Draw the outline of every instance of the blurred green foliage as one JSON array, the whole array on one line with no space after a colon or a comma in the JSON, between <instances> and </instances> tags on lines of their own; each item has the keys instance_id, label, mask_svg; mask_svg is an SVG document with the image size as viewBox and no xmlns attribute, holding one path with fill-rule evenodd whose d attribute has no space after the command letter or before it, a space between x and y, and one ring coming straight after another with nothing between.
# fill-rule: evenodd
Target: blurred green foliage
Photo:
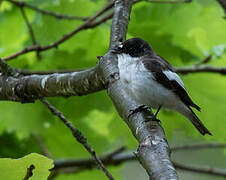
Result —
<instances>
[{"instance_id":1,"label":"blurred green foliage","mask_svg":"<svg viewBox=\"0 0 226 180\"><path fill-rule=\"evenodd\" d=\"M133 7L127 37L140 37L148 41L156 52L166 59L174 66L188 66L199 62L209 55L213 55L211 66L226 66L226 22L223 18L223 11L215 0L198 0L191 3L169 4L153 4L145 2L138 3ZM31 133L39 134L54 158L73 158L90 157L84 148L73 139L68 129L39 102L32 104L23 104L12 102L0 102L0 157L9 157L18 158L32 152L42 153ZM137 144L125 123L121 120L105 92L100 92L82 97L72 97L67 99L59 98L49 98L50 102L60 109L71 122L84 133L92 147L100 154L124 145L131 149L135 148ZM221 142L225 141L226 133L224 125L226 121L225 117L226 99L226 77L217 74L204 73L200 74L190 74L182 77L188 92L196 103L202 107L202 112L197 114L214 136L201 137L194 127L183 116L170 111L162 110L159 115L168 138L172 137L173 132L177 130L184 131L187 136ZM77 69L93 67L97 61L96 56L101 55L107 52L110 35L110 21L93 29L83 30L62 44L56 49L52 49L41 53L42 59L38 60L34 52L23 55L8 62L12 67L33 70ZM28 30L19 9L8 2L3 1L0 6L0 57L4 57L16 52L32 44ZM79 21L57 20L25 8L27 14L35 33L36 40L42 45L46 45L55 41L82 23ZM26 0L26 2L51 11L67 14L86 17L94 14L105 4L105 0L68 0ZM59 175L56 180L77 178L78 179L104 179L104 174L97 170L76 175ZM120 166L110 169L116 179L122 179L119 172L124 167Z\"/></svg>"}]
</instances>

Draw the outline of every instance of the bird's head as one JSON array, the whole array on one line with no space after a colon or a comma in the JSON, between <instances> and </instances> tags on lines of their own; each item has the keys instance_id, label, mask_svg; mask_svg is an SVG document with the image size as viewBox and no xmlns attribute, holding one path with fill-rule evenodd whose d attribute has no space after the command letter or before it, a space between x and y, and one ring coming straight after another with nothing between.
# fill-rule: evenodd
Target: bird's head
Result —
<instances>
[{"instance_id":1,"label":"bird's head","mask_svg":"<svg viewBox=\"0 0 226 180\"><path fill-rule=\"evenodd\" d=\"M132 38L128 40L127 40L122 43L116 48L113 51L118 54L125 53L123 54L127 54L133 57L140 57L146 55L154 53L150 45L145 41L139 38Z\"/></svg>"}]
</instances>

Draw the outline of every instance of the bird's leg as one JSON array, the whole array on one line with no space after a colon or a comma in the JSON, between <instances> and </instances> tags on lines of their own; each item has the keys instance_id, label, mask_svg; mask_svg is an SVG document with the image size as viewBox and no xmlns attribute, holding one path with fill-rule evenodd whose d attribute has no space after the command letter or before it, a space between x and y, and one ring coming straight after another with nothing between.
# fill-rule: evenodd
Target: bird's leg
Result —
<instances>
[{"instance_id":1,"label":"bird's leg","mask_svg":"<svg viewBox=\"0 0 226 180\"><path fill-rule=\"evenodd\" d=\"M163 105L160 105L157 110L153 117L145 121L145 122L149 122L151 120L152 121L161 122L158 118L157 120L157 116L162 106Z\"/></svg>"},{"instance_id":2,"label":"bird's leg","mask_svg":"<svg viewBox=\"0 0 226 180\"><path fill-rule=\"evenodd\" d=\"M160 105L157 110L154 116L156 118L162 106L163 105Z\"/></svg>"},{"instance_id":3,"label":"bird's leg","mask_svg":"<svg viewBox=\"0 0 226 180\"><path fill-rule=\"evenodd\" d=\"M149 107L145 105L142 105L137 108L132 110L130 110L128 117L128 118L134 114L142 111L146 111L150 108Z\"/></svg>"}]
</instances>

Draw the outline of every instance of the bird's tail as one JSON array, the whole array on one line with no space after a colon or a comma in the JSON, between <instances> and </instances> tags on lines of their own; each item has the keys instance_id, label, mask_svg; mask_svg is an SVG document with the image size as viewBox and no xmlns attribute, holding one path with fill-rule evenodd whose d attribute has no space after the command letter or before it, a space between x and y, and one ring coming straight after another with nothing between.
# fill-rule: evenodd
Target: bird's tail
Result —
<instances>
[{"instance_id":1,"label":"bird's tail","mask_svg":"<svg viewBox=\"0 0 226 180\"><path fill-rule=\"evenodd\" d=\"M196 115L191 108L188 108L189 111L183 113L192 123L201 134L203 135L207 134L212 135L210 132L204 125Z\"/></svg>"}]
</instances>

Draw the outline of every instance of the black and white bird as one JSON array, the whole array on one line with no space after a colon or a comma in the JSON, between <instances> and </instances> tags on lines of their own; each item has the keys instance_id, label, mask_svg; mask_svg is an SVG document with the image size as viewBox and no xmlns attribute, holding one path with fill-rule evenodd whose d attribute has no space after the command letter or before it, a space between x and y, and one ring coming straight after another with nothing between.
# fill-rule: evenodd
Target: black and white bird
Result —
<instances>
[{"instance_id":1,"label":"black and white bird","mask_svg":"<svg viewBox=\"0 0 226 180\"><path fill-rule=\"evenodd\" d=\"M192 123L202 135L208 134L211 135L210 131L206 128L193 111L190 107L193 107L200 111L200 107L193 102L189 96L182 81L178 75L174 71L173 67L165 60L154 52L149 44L145 41L139 38L132 38L122 43L115 51L118 57L118 64L120 77L120 81L122 82L123 86L132 98L141 104L157 109L164 108L179 112L180 113L189 119Z\"/></svg>"}]
</instances>

